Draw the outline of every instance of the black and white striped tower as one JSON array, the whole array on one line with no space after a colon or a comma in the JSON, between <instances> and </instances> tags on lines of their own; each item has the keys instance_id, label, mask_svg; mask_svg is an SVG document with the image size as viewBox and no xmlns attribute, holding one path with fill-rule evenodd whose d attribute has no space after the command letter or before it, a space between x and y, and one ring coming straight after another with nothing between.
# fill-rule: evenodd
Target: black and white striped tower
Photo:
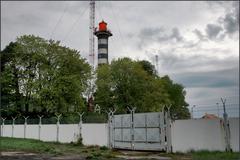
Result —
<instances>
[{"instance_id":1,"label":"black and white striped tower","mask_svg":"<svg viewBox=\"0 0 240 160\"><path fill-rule=\"evenodd\" d=\"M113 35L112 34L107 28L107 23L103 21L99 23L99 27L94 33L98 38L98 66L102 65L103 64L108 64L108 38Z\"/></svg>"}]
</instances>

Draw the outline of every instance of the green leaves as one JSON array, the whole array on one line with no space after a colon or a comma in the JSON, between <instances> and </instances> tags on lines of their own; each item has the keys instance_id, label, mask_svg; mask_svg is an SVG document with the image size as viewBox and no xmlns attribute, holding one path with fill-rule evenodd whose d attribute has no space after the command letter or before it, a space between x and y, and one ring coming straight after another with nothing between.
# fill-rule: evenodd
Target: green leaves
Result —
<instances>
[{"instance_id":1,"label":"green leaves","mask_svg":"<svg viewBox=\"0 0 240 160\"><path fill-rule=\"evenodd\" d=\"M1 83L3 84L8 83L2 88L7 90L7 86L9 86L14 82L18 83L15 88L10 88L11 92L13 93L17 91L22 95L23 107L25 108L25 112L31 112L36 109L38 112L45 111L53 114L56 112L69 112L74 110L78 110L83 107L84 101L82 94L87 89L87 81L90 77L91 73L91 69L89 65L80 55L78 51L66 47L60 46L60 42L56 42L51 40L49 41L43 39L32 35L25 35L18 38L16 42L12 43L1 53L1 57L6 57L3 68L7 68L1 73ZM17 95L12 94L7 96L12 97ZM8 102L7 106L15 102ZM10 58L6 56L11 54ZM17 76L13 77L15 73Z\"/></svg>"},{"instance_id":2,"label":"green leaves","mask_svg":"<svg viewBox=\"0 0 240 160\"><path fill-rule=\"evenodd\" d=\"M80 111L84 106L85 101L83 95L85 94L89 95L88 91L92 76L91 67L80 55L78 51L62 46L59 41L48 40L32 35L25 35L18 38L16 42L11 42L1 53L1 93L2 105L5 106L5 114L9 114L9 110L21 113L30 113L34 111L52 115L55 113L70 113L76 111ZM185 91L182 85L174 83L168 76L160 77L156 75L156 71L153 65L147 61L134 61L128 58L114 59L110 65L103 65L97 68L96 92L94 94L95 104L99 104L104 111L117 106L117 113L127 113L127 106L137 107L137 112L149 112L160 111L165 104L172 104L171 112L172 118L185 118L189 117L188 105L185 101Z\"/></svg>"},{"instance_id":3,"label":"green leaves","mask_svg":"<svg viewBox=\"0 0 240 160\"><path fill-rule=\"evenodd\" d=\"M111 65L104 65L99 67L97 71L97 80L96 82L97 88L95 96L95 102L100 105L103 109L107 110L112 107L117 106L117 113L127 113L127 106L137 107L137 112L153 112L160 111L163 105L170 104L174 105L172 106L171 111L174 116L173 118L186 118L190 115L186 107L188 105L185 101L185 93L184 89L181 85L173 83L168 76L162 77L162 78L157 76L154 67L150 62L146 61L134 61L128 58L121 58L123 59L113 60Z\"/></svg>"}]
</instances>

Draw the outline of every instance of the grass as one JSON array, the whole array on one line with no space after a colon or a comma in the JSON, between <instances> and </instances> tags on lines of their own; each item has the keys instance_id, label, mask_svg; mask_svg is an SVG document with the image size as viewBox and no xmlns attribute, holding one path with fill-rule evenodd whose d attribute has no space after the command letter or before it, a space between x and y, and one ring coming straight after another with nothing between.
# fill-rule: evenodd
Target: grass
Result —
<instances>
[{"instance_id":1,"label":"grass","mask_svg":"<svg viewBox=\"0 0 240 160\"><path fill-rule=\"evenodd\" d=\"M80 155L85 158L91 160L103 160L107 159L111 160L116 159L115 156L120 155L124 154L116 150L110 150L106 147L92 146L83 146L75 144L68 144L52 142L43 142L38 140L28 139L14 138L0 137L0 151L22 151L35 153L55 155ZM188 153L173 153L169 154L162 152L160 153L156 152L152 153L148 152L139 152L135 155L133 154L132 156L145 156L155 154L164 157L170 157L174 160L184 160L182 159L189 160L240 160L240 153L234 152L233 153L227 152L220 152L214 151L216 152L202 151L193 151Z\"/></svg>"},{"instance_id":2,"label":"grass","mask_svg":"<svg viewBox=\"0 0 240 160\"><path fill-rule=\"evenodd\" d=\"M11 138L1 137L0 140L0 147L1 151L25 151L32 152L45 153L56 154L56 151L54 147L45 143L41 141L29 139L25 139Z\"/></svg>"},{"instance_id":3,"label":"grass","mask_svg":"<svg viewBox=\"0 0 240 160\"><path fill-rule=\"evenodd\" d=\"M14 138L1 137L0 140L0 150L3 151L23 151L27 152L47 154L54 155L80 155L85 158L94 160L95 159L99 160L110 159L114 158L114 155L116 152L110 150L106 147L92 146L84 146L73 144L68 144L70 143L65 144L63 143L49 142L45 142L37 140L30 139Z\"/></svg>"},{"instance_id":4,"label":"grass","mask_svg":"<svg viewBox=\"0 0 240 160\"><path fill-rule=\"evenodd\" d=\"M240 160L240 153L238 152L222 152L216 151L212 152L208 151L201 151L197 152L193 152L191 153L192 157L193 160Z\"/></svg>"}]
</instances>

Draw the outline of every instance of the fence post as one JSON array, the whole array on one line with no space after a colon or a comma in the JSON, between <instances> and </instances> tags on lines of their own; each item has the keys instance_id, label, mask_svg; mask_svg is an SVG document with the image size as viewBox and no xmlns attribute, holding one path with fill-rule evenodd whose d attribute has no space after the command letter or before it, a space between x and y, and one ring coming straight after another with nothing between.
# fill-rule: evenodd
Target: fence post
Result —
<instances>
[{"instance_id":1,"label":"fence post","mask_svg":"<svg viewBox=\"0 0 240 160\"><path fill-rule=\"evenodd\" d=\"M59 142L59 129L60 121L60 117L63 115L61 114L57 115L56 116L57 122L56 126L57 124L57 132L56 141Z\"/></svg>"},{"instance_id":2,"label":"fence post","mask_svg":"<svg viewBox=\"0 0 240 160\"><path fill-rule=\"evenodd\" d=\"M111 113L110 112L106 112L108 116L108 146L111 150L112 147L111 146Z\"/></svg>"},{"instance_id":3,"label":"fence post","mask_svg":"<svg viewBox=\"0 0 240 160\"><path fill-rule=\"evenodd\" d=\"M166 124L166 128L167 140L167 153L168 153L172 152L172 148L171 135L171 122L170 109L172 105L169 105L167 108Z\"/></svg>"},{"instance_id":4,"label":"fence post","mask_svg":"<svg viewBox=\"0 0 240 160\"><path fill-rule=\"evenodd\" d=\"M231 150L230 139L230 129L229 124L228 117L225 106L226 102L226 99L222 100L224 99L222 97L221 99L223 106L224 111L223 116L224 121L223 125L224 123L225 138L226 147L226 151L231 151L232 149Z\"/></svg>"},{"instance_id":5,"label":"fence post","mask_svg":"<svg viewBox=\"0 0 240 160\"><path fill-rule=\"evenodd\" d=\"M160 145L163 146L164 146L165 141L164 126L164 107L166 106L162 105L160 106L162 107L160 112L159 115L159 126L160 140Z\"/></svg>"},{"instance_id":6,"label":"fence post","mask_svg":"<svg viewBox=\"0 0 240 160\"><path fill-rule=\"evenodd\" d=\"M98 112L98 114L101 114L101 108L97 103L94 108L94 112Z\"/></svg>"},{"instance_id":7,"label":"fence post","mask_svg":"<svg viewBox=\"0 0 240 160\"><path fill-rule=\"evenodd\" d=\"M131 108L131 110L128 106L127 108L130 112L131 116L131 145L133 151L134 149L134 116L136 108L136 107Z\"/></svg>"},{"instance_id":8,"label":"fence post","mask_svg":"<svg viewBox=\"0 0 240 160\"><path fill-rule=\"evenodd\" d=\"M112 109L114 110L110 110L111 118L111 122L110 120L112 128L111 129L112 133L111 138L112 136L111 142L112 140L111 147L113 147L115 146L114 136L112 135L115 135L115 122L114 115L116 111L116 108Z\"/></svg>"},{"instance_id":9,"label":"fence post","mask_svg":"<svg viewBox=\"0 0 240 160\"><path fill-rule=\"evenodd\" d=\"M106 112L108 116L108 147L111 148L115 145L113 145L114 139L115 138L111 135L114 135L113 131L114 133L114 126L111 125L115 123L113 123L113 118L115 111L116 113L116 108L113 110L109 109L109 112L106 111Z\"/></svg>"},{"instance_id":10,"label":"fence post","mask_svg":"<svg viewBox=\"0 0 240 160\"><path fill-rule=\"evenodd\" d=\"M14 137L14 131L15 121L17 117L12 117L12 137Z\"/></svg>"},{"instance_id":11,"label":"fence post","mask_svg":"<svg viewBox=\"0 0 240 160\"><path fill-rule=\"evenodd\" d=\"M78 112L79 118L79 126L78 124L79 128L79 138L83 139L82 138L82 118L84 114L84 112L80 113L81 112Z\"/></svg>"},{"instance_id":12,"label":"fence post","mask_svg":"<svg viewBox=\"0 0 240 160\"><path fill-rule=\"evenodd\" d=\"M4 127L6 118L2 118L1 133L0 132L1 136L1 138L4 134Z\"/></svg>"},{"instance_id":13,"label":"fence post","mask_svg":"<svg viewBox=\"0 0 240 160\"><path fill-rule=\"evenodd\" d=\"M24 138L26 138L26 135L27 123L28 116L26 117L23 116L24 120L25 118L24 127Z\"/></svg>"},{"instance_id":14,"label":"fence post","mask_svg":"<svg viewBox=\"0 0 240 160\"><path fill-rule=\"evenodd\" d=\"M38 135L38 139L41 140L41 130L42 120L43 114L42 116L38 116L39 118L39 128Z\"/></svg>"}]
</instances>

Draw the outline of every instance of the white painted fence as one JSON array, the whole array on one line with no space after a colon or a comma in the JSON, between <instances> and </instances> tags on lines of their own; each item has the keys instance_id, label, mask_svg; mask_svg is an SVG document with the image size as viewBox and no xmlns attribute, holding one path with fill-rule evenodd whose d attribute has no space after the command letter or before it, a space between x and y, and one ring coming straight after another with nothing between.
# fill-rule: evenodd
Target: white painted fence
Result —
<instances>
[{"instance_id":1,"label":"white painted fence","mask_svg":"<svg viewBox=\"0 0 240 160\"><path fill-rule=\"evenodd\" d=\"M192 150L197 150L224 151L225 149L224 131L220 122L220 120L192 119L187 120L178 120L174 121L171 125L171 130L172 148L173 152L186 152ZM103 123L101 124L88 124L84 123L82 126L82 134L83 144L87 145L91 145L108 146L108 124ZM78 124L59 124L59 142L67 143L78 140L79 133L80 129ZM230 136L230 144L233 151L239 151L239 118L229 118ZM49 125L44 124L41 125L40 140L47 141L57 141L57 125L53 124ZM24 138L24 125L2 125L2 135L5 137L12 137ZM39 125L29 125L29 123L26 127L26 138L39 139ZM14 130L14 132L11 131Z\"/></svg>"},{"instance_id":2,"label":"white painted fence","mask_svg":"<svg viewBox=\"0 0 240 160\"><path fill-rule=\"evenodd\" d=\"M107 146L108 136L107 138L108 134L107 124L103 123L99 124L82 124L82 134L83 144L88 145L92 145ZM26 138L37 139L40 137L40 140L45 141L57 141L57 125L52 124L48 125L43 124L41 127L40 132L40 136L39 134L39 125L29 125L29 123L26 127ZM78 140L79 134L79 125L77 124L60 124L59 127L59 142L66 143L74 142ZM14 129L12 125L2 125L2 136L5 137L13 137L11 136L18 138L24 138L24 125L14 125Z\"/></svg>"}]
</instances>

